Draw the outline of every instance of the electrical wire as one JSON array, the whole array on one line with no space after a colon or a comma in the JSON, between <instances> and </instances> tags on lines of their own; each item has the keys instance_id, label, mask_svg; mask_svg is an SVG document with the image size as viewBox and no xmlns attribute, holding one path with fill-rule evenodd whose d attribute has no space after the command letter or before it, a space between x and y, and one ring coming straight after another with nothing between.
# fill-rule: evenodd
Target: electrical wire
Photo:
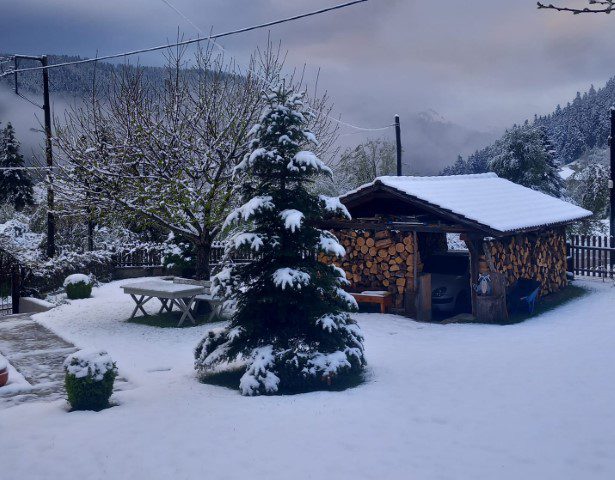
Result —
<instances>
[{"instance_id":1,"label":"electrical wire","mask_svg":"<svg viewBox=\"0 0 615 480\"><path fill-rule=\"evenodd\" d=\"M29 170L50 170L54 168L55 167L48 167L50 166L42 167L27 167L23 166L25 167L0 167L1 172L2 171L8 171Z\"/></svg>"},{"instance_id":2,"label":"electrical wire","mask_svg":"<svg viewBox=\"0 0 615 480\"><path fill-rule=\"evenodd\" d=\"M41 109L44 107L31 100L25 96L17 92L15 92L17 96L25 100L31 104Z\"/></svg>"},{"instance_id":3,"label":"electrical wire","mask_svg":"<svg viewBox=\"0 0 615 480\"><path fill-rule=\"evenodd\" d=\"M133 55L167 49L180 46L184 46L211 40L235 35L263 28L314 16L352 6L361 3L367 2L369 0L354 0L348 2L317 10L256 25L241 28L217 34L210 35L204 38L191 39L171 44L162 45L109 55L99 57L91 59L87 59L65 62L37 67L33 67L11 70L4 73L0 74L0 78L16 73L20 73L30 71L36 71L74 65L78 65L117 58L121 58Z\"/></svg>"},{"instance_id":4,"label":"electrical wire","mask_svg":"<svg viewBox=\"0 0 615 480\"><path fill-rule=\"evenodd\" d=\"M341 125L358 130L361 132L365 132L384 131L396 125L392 124L382 127L373 128L365 127L361 127L341 120L325 113L322 114L327 117L327 118ZM205 32L180 10L167 0L160 0L170 8L194 28L198 33L205 35ZM235 57L221 45L212 38L211 37L211 42L221 50L232 58ZM245 70L251 73L267 83L267 79L265 78L256 71L249 67ZM316 114L321 113L308 106L307 108L311 113Z\"/></svg>"}]
</instances>

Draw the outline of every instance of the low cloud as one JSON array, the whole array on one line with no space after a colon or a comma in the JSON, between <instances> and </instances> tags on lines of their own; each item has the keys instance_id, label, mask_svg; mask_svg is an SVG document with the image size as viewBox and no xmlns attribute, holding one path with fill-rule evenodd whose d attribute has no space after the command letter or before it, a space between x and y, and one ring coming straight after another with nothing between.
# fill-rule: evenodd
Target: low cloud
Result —
<instances>
[{"instance_id":1,"label":"low cloud","mask_svg":"<svg viewBox=\"0 0 615 480\"><path fill-rule=\"evenodd\" d=\"M366 3L327 15L271 28L271 38L282 40L289 52L287 65L301 69L305 63L308 77L313 79L320 67L320 87L329 91L345 121L376 127L390 123L394 114L399 112L408 128L412 128L419 112L434 109L459 126L473 132L491 132L552 110L557 103L564 103L593 83L598 87L615 74L615 19L607 15L575 16L537 10L534 0L509 1L477 0L440 0L436 2L413 0L372 0ZM81 0L23 0L3 10L3 27L0 31L0 44L4 50L26 53L61 53L91 56L163 43L176 37L178 25L189 36L196 35L194 29L160 0L85 2ZM173 4L204 30L223 31L334 4L334 0L173 0ZM221 41L225 48L241 62L245 61L253 47L266 41L268 31L259 31ZM153 54L139 58L142 64L162 64L161 55ZM351 140L360 142L362 135L355 135ZM416 132L405 132L407 137L417 136Z\"/></svg>"}]
</instances>

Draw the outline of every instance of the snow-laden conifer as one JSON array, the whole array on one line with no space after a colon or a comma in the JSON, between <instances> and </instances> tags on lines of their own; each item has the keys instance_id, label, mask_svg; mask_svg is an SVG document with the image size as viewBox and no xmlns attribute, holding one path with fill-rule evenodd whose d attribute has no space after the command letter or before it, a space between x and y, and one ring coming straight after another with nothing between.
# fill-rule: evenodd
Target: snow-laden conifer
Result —
<instances>
[{"instance_id":1,"label":"snow-laden conifer","mask_svg":"<svg viewBox=\"0 0 615 480\"><path fill-rule=\"evenodd\" d=\"M7 202L12 204L18 211L22 210L25 206L33 204L33 189L32 182L28 173L24 168L24 159L20 152L20 145L15 136L15 131L10 122L0 133L0 204Z\"/></svg>"},{"instance_id":2,"label":"snow-laden conifer","mask_svg":"<svg viewBox=\"0 0 615 480\"><path fill-rule=\"evenodd\" d=\"M331 170L309 148L317 139L306 127L309 114L303 103L303 96L282 84L266 93L266 106L258 123L251 131L250 151L235 170L236 181L240 187L243 204L229 215L225 224L236 232L228 242L227 258L236 253L251 252L257 260L245 265L227 265L214 279L213 290L235 309L228 327L209 333L197 347L195 367L202 380L230 370L241 374L239 387L243 395L273 394L334 387L359 374L365 365L363 338L359 328L348 312L356 309L356 301L342 288L347 282L344 272L335 266L323 264L316 259L319 252L341 256L346 254L334 235L317 227L318 220L328 216L350 216L338 199L315 195L309 187L318 174L331 175Z\"/></svg>"}]
</instances>

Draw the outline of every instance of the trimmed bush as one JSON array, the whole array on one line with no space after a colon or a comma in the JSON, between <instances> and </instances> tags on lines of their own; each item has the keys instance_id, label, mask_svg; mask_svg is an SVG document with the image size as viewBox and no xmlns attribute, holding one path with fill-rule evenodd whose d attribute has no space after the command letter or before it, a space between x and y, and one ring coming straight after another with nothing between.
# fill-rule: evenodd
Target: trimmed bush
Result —
<instances>
[{"instance_id":1,"label":"trimmed bush","mask_svg":"<svg viewBox=\"0 0 615 480\"><path fill-rule=\"evenodd\" d=\"M109 406L109 399L113 392L113 386L117 371L116 364L106 352L82 350L68 356L64 363L65 377L65 385L69 402L74 410L90 410L99 411Z\"/></svg>"},{"instance_id":2,"label":"trimmed bush","mask_svg":"<svg viewBox=\"0 0 615 480\"><path fill-rule=\"evenodd\" d=\"M92 289L92 279L88 276L81 274L74 274L67 277L64 282L64 286L69 299L82 299L90 297Z\"/></svg>"}]
</instances>

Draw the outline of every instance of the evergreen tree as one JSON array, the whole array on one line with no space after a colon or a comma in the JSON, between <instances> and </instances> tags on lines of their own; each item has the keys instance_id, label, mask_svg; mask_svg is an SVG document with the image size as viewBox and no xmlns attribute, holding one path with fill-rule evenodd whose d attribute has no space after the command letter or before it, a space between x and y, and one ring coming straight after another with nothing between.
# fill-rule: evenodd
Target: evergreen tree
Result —
<instances>
[{"instance_id":1,"label":"evergreen tree","mask_svg":"<svg viewBox=\"0 0 615 480\"><path fill-rule=\"evenodd\" d=\"M267 106L251 132L250 152L235 171L244 204L229 215L224 225L240 224L241 231L232 236L228 243L227 255L248 250L258 257L247 265L229 265L214 278L213 293L224 297L235 308L229 327L209 333L195 349L195 367L202 380L231 371L242 374L239 387L243 395L255 395L306 391L340 385L359 374L365 365L363 339L359 328L348 313L357 307L353 297L340 288L347 283L343 269L317 261L317 253L344 256L344 249L332 234L316 227L318 220L327 215L350 216L337 198L318 196L311 192L310 186L318 174L331 174L331 170L311 152L301 150L301 146L316 142L315 136L304 128L309 115L302 101L303 97L282 84L265 94Z\"/></svg>"},{"instance_id":2,"label":"evergreen tree","mask_svg":"<svg viewBox=\"0 0 615 480\"><path fill-rule=\"evenodd\" d=\"M498 145L500 153L493 157L489 167L499 176L533 189L558 197L562 196L563 182L559 175L559 169L553 154L553 149L543 130L531 125L525 125L508 131Z\"/></svg>"},{"instance_id":3,"label":"evergreen tree","mask_svg":"<svg viewBox=\"0 0 615 480\"><path fill-rule=\"evenodd\" d=\"M608 181L610 177L610 170L608 166L590 160L581 168L568 179L568 190L572 200L580 206L595 213L592 217L574 225L574 233L587 234L605 233L606 227L601 221L608 217L609 207L609 194Z\"/></svg>"},{"instance_id":4,"label":"evergreen tree","mask_svg":"<svg viewBox=\"0 0 615 480\"><path fill-rule=\"evenodd\" d=\"M24 160L19 150L19 143L16 139L14 129L10 122L1 132L2 136L0 143L0 179L0 204L5 203L11 203L18 211L22 210L25 206L33 204L33 193L32 182L26 170L5 170L5 168L17 168L24 167Z\"/></svg>"}]
</instances>

